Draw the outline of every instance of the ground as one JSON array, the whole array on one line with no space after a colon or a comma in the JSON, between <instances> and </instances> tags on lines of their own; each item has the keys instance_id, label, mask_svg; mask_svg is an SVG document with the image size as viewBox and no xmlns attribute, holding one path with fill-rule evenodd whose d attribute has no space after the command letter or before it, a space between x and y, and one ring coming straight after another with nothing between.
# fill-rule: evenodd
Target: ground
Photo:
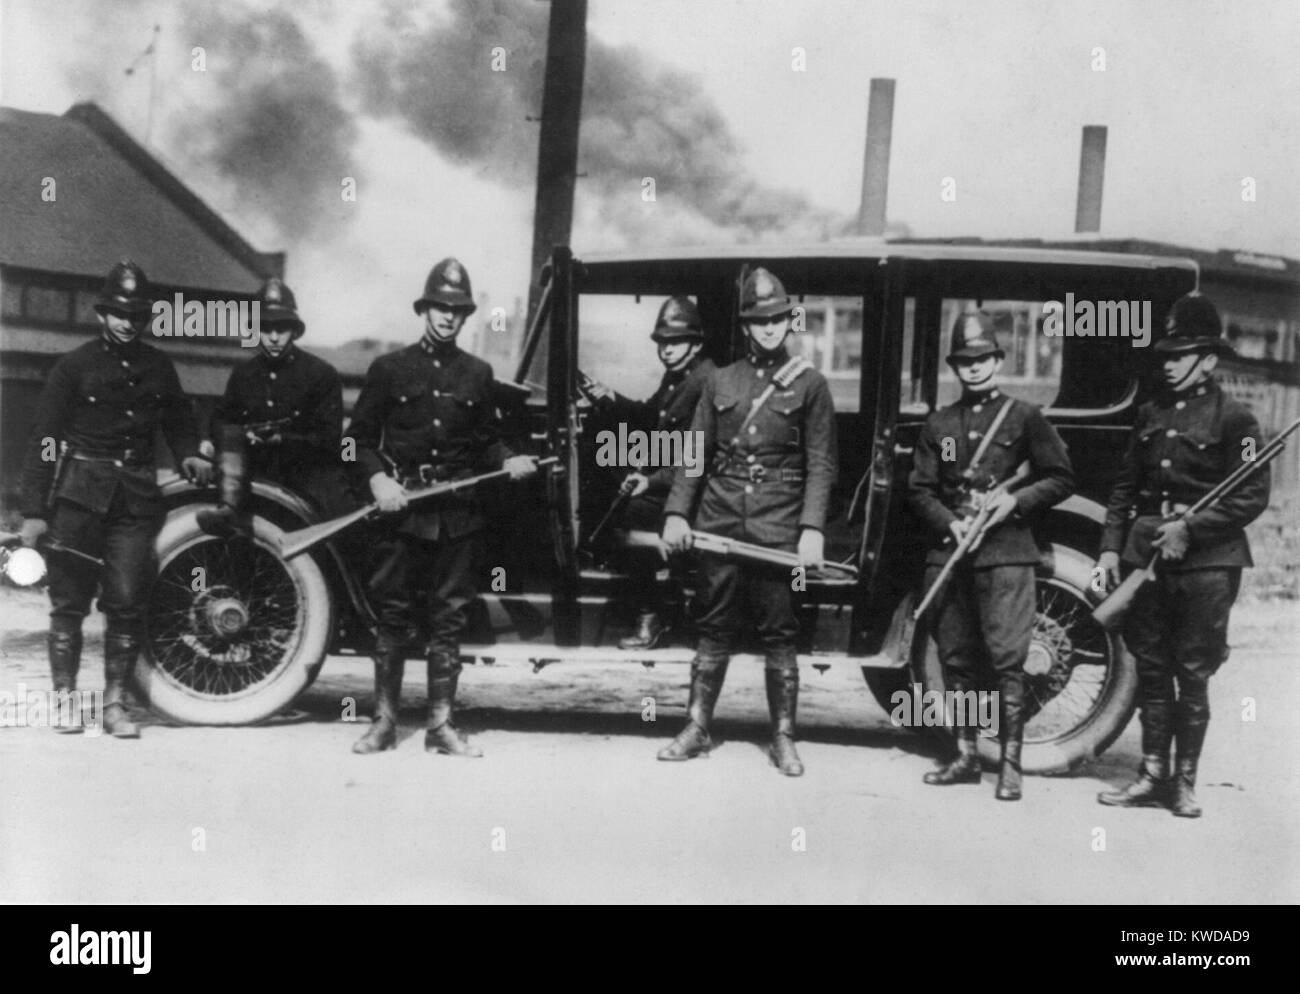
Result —
<instances>
[{"instance_id":1,"label":"ground","mask_svg":"<svg viewBox=\"0 0 1300 994\"><path fill-rule=\"evenodd\" d=\"M936 754L928 740L892 727L855 671L805 672L799 746L809 772L801 779L781 778L766 761L763 679L757 667L732 667L718 712L722 745L711 758L683 764L657 763L653 753L679 728L686 694L685 666L556 665L535 673L520 664L469 667L462 679L461 723L488 755L477 762L425 754L421 746L423 667L409 663L403 699L403 738L396 752L357 758L348 749L365 726L339 718L344 697L370 707L369 661L331 657L293 719L254 728L188 728L149 723L140 741L57 735L44 728L0 727L0 902L398 902L667 901L1272 903L1300 901L1300 775L1293 760L1300 741L1300 615L1295 602L1241 603L1234 616L1231 659L1211 686L1214 712L1199 790L1206 817L1188 822L1158 810L1124 811L1097 806L1096 792L1130 777L1138 755L1136 720L1108 753L1067 777L1029 778L1021 804L996 803L991 772L981 785L936 789L920 783ZM42 595L0 588L0 690L47 686ZM85 687L102 686L101 621L89 622ZM656 700L656 721L642 720L646 697Z\"/></svg>"}]
</instances>

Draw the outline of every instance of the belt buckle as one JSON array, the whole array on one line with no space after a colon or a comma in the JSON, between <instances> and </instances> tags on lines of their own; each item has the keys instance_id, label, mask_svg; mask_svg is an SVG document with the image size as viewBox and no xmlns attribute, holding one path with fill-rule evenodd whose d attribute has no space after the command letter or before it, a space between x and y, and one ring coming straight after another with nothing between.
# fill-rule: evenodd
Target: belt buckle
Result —
<instances>
[{"instance_id":1,"label":"belt buckle","mask_svg":"<svg viewBox=\"0 0 1300 994\"><path fill-rule=\"evenodd\" d=\"M750 481L754 483L761 483L765 479L766 473L766 467L760 463L753 463L748 465L748 476Z\"/></svg>"},{"instance_id":2,"label":"belt buckle","mask_svg":"<svg viewBox=\"0 0 1300 994\"><path fill-rule=\"evenodd\" d=\"M1160 502L1160 516L1163 518L1169 518L1175 514L1175 502L1165 499Z\"/></svg>"},{"instance_id":3,"label":"belt buckle","mask_svg":"<svg viewBox=\"0 0 1300 994\"><path fill-rule=\"evenodd\" d=\"M417 474L419 479L422 484L427 486L434 482L434 466L431 464L421 464L417 469Z\"/></svg>"}]
</instances>

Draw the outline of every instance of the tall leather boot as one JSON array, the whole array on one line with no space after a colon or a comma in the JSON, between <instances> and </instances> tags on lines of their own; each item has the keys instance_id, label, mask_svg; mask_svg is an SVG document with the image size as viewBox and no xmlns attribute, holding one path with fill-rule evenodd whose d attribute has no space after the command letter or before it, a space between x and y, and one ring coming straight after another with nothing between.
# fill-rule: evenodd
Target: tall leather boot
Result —
<instances>
[{"instance_id":1,"label":"tall leather boot","mask_svg":"<svg viewBox=\"0 0 1300 994\"><path fill-rule=\"evenodd\" d=\"M375 666L375 710L371 725L364 735L353 744L352 751L361 755L395 749L397 741L397 722L405 659L402 648L380 647L373 658Z\"/></svg>"},{"instance_id":2,"label":"tall leather boot","mask_svg":"<svg viewBox=\"0 0 1300 994\"><path fill-rule=\"evenodd\" d=\"M1017 674L1001 680L1000 689L1001 725L1000 729L1001 753L999 777L995 793L996 799L1006 801L1019 801L1022 795L1022 769L1021 760L1024 725L1023 717L1024 691L1023 675Z\"/></svg>"},{"instance_id":3,"label":"tall leather boot","mask_svg":"<svg viewBox=\"0 0 1300 994\"><path fill-rule=\"evenodd\" d=\"M469 742L452 723L452 715L460 671L459 660L442 655L430 655L428 662L428 723L425 738L425 750L437 753L467 758L479 758L483 756L482 750Z\"/></svg>"},{"instance_id":4,"label":"tall leather boot","mask_svg":"<svg viewBox=\"0 0 1300 994\"><path fill-rule=\"evenodd\" d=\"M803 775L804 768L794 744L799 681L799 674L794 653L792 649L789 653L772 654L768 656L765 672L766 688L773 730L772 744L769 749L769 758L782 775L794 777Z\"/></svg>"},{"instance_id":5,"label":"tall leather boot","mask_svg":"<svg viewBox=\"0 0 1300 994\"><path fill-rule=\"evenodd\" d=\"M1199 759L1208 727L1209 718L1208 695L1205 681L1196 681L1200 685L1191 689L1186 681L1180 688L1180 698L1176 706L1177 721L1175 729L1176 757L1172 783L1170 808L1176 817L1197 818L1203 814L1194 792Z\"/></svg>"},{"instance_id":6,"label":"tall leather boot","mask_svg":"<svg viewBox=\"0 0 1300 994\"><path fill-rule=\"evenodd\" d=\"M139 653L140 643L135 633L116 631L109 629L105 635L105 684L103 718L105 731L116 738L135 739L140 737L139 729L129 716L125 700L126 683L133 670Z\"/></svg>"},{"instance_id":7,"label":"tall leather boot","mask_svg":"<svg viewBox=\"0 0 1300 994\"><path fill-rule=\"evenodd\" d=\"M709 733L714 709L724 680L730 656L698 652L691 663L691 678L687 725L669 744L657 753L657 759L664 761L685 761L710 752L714 745Z\"/></svg>"},{"instance_id":8,"label":"tall leather boot","mask_svg":"<svg viewBox=\"0 0 1300 994\"><path fill-rule=\"evenodd\" d=\"M958 755L945 765L924 775L923 782L930 785L947 785L977 783L981 782L981 769L977 745L977 729L969 724L964 724L955 729ZM948 674L946 684L955 693L967 694L972 688L970 681Z\"/></svg>"},{"instance_id":9,"label":"tall leather boot","mask_svg":"<svg viewBox=\"0 0 1300 994\"><path fill-rule=\"evenodd\" d=\"M245 439L239 426L222 426L219 439L219 504L217 508L200 511L195 521L205 533L224 538L234 535L247 536L251 534L251 523L244 509L247 487L248 470Z\"/></svg>"},{"instance_id":10,"label":"tall leather boot","mask_svg":"<svg viewBox=\"0 0 1300 994\"><path fill-rule=\"evenodd\" d=\"M76 690L76 679L79 669L82 641L81 620L56 615L51 618L51 626L47 638L48 652L53 688L57 698L51 724L55 731L67 734L79 733L84 730L79 715L72 715L69 705L65 707L64 702L70 702L72 693Z\"/></svg>"},{"instance_id":11,"label":"tall leather boot","mask_svg":"<svg viewBox=\"0 0 1300 994\"><path fill-rule=\"evenodd\" d=\"M657 611L647 610L639 612L636 631L630 636L620 639L618 645L621 650L648 650L656 648L667 633L667 629Z\"/></svg>"},{"instance_id":12,"label":"tall leather boot","mask_svg":"<svg viewBox=\"0 0 1300 994\"><path fill-rule=\"evenodd\" d=\"M1140 765L1138 778L1124 789L1099 793L1096 800L1103 805L1125 807L1163 807L1169 803L1169 748L1172 736L1171 709L1169 702L1162 700L1143 702L1141 716L1143 760Z\"/></svg>"}]
</instances>

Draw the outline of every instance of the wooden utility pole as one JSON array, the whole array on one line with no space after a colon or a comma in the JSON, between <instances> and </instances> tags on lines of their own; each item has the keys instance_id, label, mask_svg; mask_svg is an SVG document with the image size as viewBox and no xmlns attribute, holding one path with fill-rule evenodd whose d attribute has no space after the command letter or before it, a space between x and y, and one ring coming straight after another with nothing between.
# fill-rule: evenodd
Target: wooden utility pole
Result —
<instances>
[{"instance_id":1,"label":"wooden utility pole","mask_svg":"<svg viewBox=\"0 0 1300 994\"><path fill-rule=\"evenodd\" d=\"M895 85L895 79L873 78L870 83L867 130L862 177L862 186L857 231L860 236L883 236L886 225L887 196Z\"/></svg>"},{"instance_id":2,"label":"wooden utility pole","mask_svg":"<svg viewBox=\"0 0 1300 994\"><path fill-rule=\"evenodd\" d=\"M533 243L527 316L530 323L538 305L540 286L538 281L541 268L549 259L554 245L569 245L571 236L583 84L585 67L587 0L551 0L539 142Z\"/></svg>"},{"instance_id":3,"label":"wooden utility pole","mask_svg":"<svg viewBox=\"0 0 1300 994\"><path fill-rule=\"evenodd\" d=\"M1075 233L1096 233L1100 231L1100 226L1104 181L1104 172L1107 137L1106 126L1088 125L1083 127L1076 210Z\"/></svg>"}]
</instances>

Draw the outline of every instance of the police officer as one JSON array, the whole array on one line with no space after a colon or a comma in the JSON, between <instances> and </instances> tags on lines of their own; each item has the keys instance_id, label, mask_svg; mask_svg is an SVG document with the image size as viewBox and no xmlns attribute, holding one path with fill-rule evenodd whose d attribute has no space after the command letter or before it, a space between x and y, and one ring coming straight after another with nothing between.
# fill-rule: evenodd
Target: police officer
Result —
<instances>
[{"instance_id":1,"label":"police officer","mask_svg":"<svg viewBox=\"0 0 1300 994\"><path fill-rule=\"evenodd\" d=\"M666 506L662 540L677 552L691 547L691 518L700 530L797 554L804 569L823 565L825 520L838 465L833 403L825 378L800 357L792 359L786 349L794 306L780 281L765 269L755 268L742 284L740 317L745 329L748 356L707 376L691 427L702 434L707 472L693 478L678 468ZM795 643L798 632L792 577L782 570L705 555L701 557L700 636L692 666L687 726L657 757L666 761L688 760L712 749L709 727L729 660L743 631L756 630L764 648L766 687L774 734L769 756L783 775L800 776L804 769L794 745L799 679Z\"/></svg>"},{"instance_id":2,"label":"police officer","mask_svg":"<svg viewBox=\"0 0 1300 994\"><path fill-rule=\"evenodd\" d=\"M997 383L1005 354L998 344L992 314L982 311L962 313L955 323L948 362L962 385L960 399L928 417L917 442L909 485L909 504L930 529L925 586L928 591L969 526L969 518L981 501L993 507L984 539L957 565L933 607L933 628L947 690L965 694L976 690L979 655L986 653L998 680L1001 760L996 798L1011 801L1021 797L1021 754L1024 720L1024 671L1036 610L1035 573L1038 551L1030 526L1035 515L1069 496L1073 489L1073 472L1064 442L1036 406L1005 396ZM923 777L927 784L979 783L981 776L974 723L967 722L957 729L958 757ZM1030 474L1025 485L1010 493L989 493L1027 460Z\"/></svg>"},{"instance_id":3,"label":"police officer","mask_svg":"<svg viewBox=\"0 0 1300 994\"><path fill-rule=\"evenodd\" d=\"M433 267L414 309L424 320L424 334L417 344L382 356L371 363L348 429L357 446L357 462L381 511L391 515L370 590L379 621L376 655L376 713L370 729L353 747L354 753L371 753L395 747L397 714L406 649L421 619L430 623L430 639L427 645L428 715L425 750L466 757L482 756L481 751L464 739L451 721L459 670L459 638L467 622L466 608L476 596L485 522L472 495L464 492L407 506L406 490L503 468L515 481L536 473L535 457L513 454L500 440L493 396L493 371L488 363L461 350L455 341L467 317L475 310L468 273L455 258L446 258Z\"/></svg>"},{"instance_id":4,"label":"police officer","mask_svg":"<svg viewBox=\"0 0 1300 994\"><path fill-rule=\"evenodd\" d=\"M212 433L219 442L222 504L219 510L201 512L199 523L206 530L220 533L231 527L245 528L239 520L249 475L265 478L308 496L327 517L346 512L346 480L341 466L342 387L338 373L329 363L296 347L305 330L291 289L275 276L259 289L258 354L233 368L224 393L213 412Z\"/></svg>"},{"instance_id":5,"label":"police officer","mask_svg":"<svg viewBox=\"0 0 1300 994\"><path fill-rule=\"evenodd\" d=\"M65 552L50 555L49 591L52 605L48 647L54 690L75 691L82 644L82 624L98 585L102 585L98 606L106 614L104 728L116 738L136 738L140 734L126 711L124 691L141 649L144 607L153 571L153 545L164 511L156 483L154 440L160 427L184 474L203 485L211 478L211 464L197 455L197 430L193 412L170 358L141 339L152 306L145 274L134 262L124 261L112 267L96 305L102 335L67 354L55 364L43 389L28 445L22 480L23 542L33 547L47 530L61 545L104 560L102 568Z\"/></svg>"},{"instance_id":6,"label":"police officer","mask_svg":"<svg viewBox=\"0 0 1300 994\"><path fill-rule=\"evenodd\" d=\"M708 374L716 368L711 360L701 355L704 337L697 306L686 296L670 297L660 308L651 337L657 344L658 358L666 370L654 394L643 403L628 400L597 381L589 381L585 390L608 403L617 415L637 425L659 431L688 432ZM636 633L619 641L620 649L643 650L655 648L668 631L661 618L661 601L655 577L660 561L655 549L628 550L624 562L638 615ZM622 483L630 497L618 520L623 528L659 532L662 526L663 509L673 482L674 466L665 466L647 470L633 470Z\"/></svg>"},{"instance_id":7,"label":"police officer","mask_svg":"<svg viewBox=\"0 0 1300 994\"><path fill-rule=\"evenodd\" d=\"M1161 363L1162 390L1140 409L1109 504L1098 565L1109 585L1118 582L1121 561L1126 571L1145 567L1156 552L1160 555L1155 580L1141 586L1124 622L1124 638L1137 666L1143 759L1137 780L1123 789L1099 794L1099 803L1115 806L1168 806L1176 817L1199 817L1202 812L1194 793L1198 762L1209 721L1208 681L1226 659L1229 612L1238 592L1242 568L1253 564L1244 528L1269 505L1270 477L1266 466L1218 503L1186 519L1177 516L1237 468L1253 449L1262 447L1260 427L1247 407L1227 396L1212 376L1220 355L1233 352L1222 336L1220 316L1210 299L1193 293L1176 301L1166 321L1166 336L1152 348ZM1176 763L1171 782L1169 760L1171 740L1175 744Z\"/></svg>"}]
</instances>

